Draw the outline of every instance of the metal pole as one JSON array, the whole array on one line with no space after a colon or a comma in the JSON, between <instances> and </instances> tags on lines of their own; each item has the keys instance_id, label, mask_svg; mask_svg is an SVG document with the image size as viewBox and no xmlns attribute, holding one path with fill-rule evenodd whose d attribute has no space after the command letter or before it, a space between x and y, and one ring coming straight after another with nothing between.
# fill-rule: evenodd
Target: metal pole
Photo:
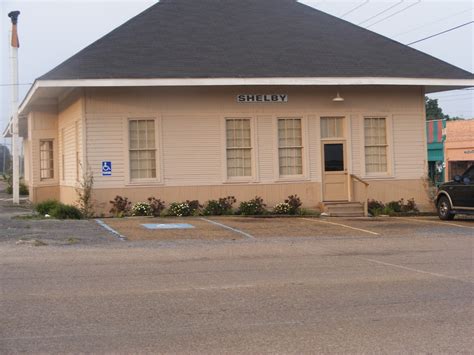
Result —
<instances>
[{"instance_id":1,"label":"metal pole","mask_svg":"<svg viewBox=\"0 0 474 355\"><path fill-rule=\"evenodd\" d=\"M12 144L13 166L13 174L12 178L13 182L13 204L20 204L19 191L19 143L18 120L18 82L19 84L18 75L18 37L14 40L13 36L17 36L16 30L17 20L19 13L18 11L13 11L8 14L12 22L12 34L11 57L12 92L12 100L11 104L12 112ZM16 41L17 45L14 45L14 41Z\"/></svg>"}]
</instances>

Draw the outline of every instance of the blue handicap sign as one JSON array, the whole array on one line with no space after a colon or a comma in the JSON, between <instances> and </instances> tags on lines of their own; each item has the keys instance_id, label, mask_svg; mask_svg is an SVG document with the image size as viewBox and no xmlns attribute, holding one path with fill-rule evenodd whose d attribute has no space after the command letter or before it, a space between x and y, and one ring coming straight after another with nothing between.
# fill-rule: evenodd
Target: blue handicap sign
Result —
<instances>
[{"instance_id":1,"label":"blue handicap sign","mask_svg":"<svg viewBox=\"0 0 474 355\"><path fill-rule=\"evenodd\" d=\"M102 164L102 176L112 176L112 162L110 161L103 161Z\"/></svg>"}]
</instances>

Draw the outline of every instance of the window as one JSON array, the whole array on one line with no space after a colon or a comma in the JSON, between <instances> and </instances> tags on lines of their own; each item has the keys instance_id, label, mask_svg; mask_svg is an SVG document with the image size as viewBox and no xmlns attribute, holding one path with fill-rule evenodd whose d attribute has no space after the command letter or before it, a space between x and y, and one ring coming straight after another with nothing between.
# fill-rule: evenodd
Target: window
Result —
<instances>
[{"instance_id":1,"label":"window","mask_svg":"<svg viewBox=\"0 0 474 355\"><path fill-rule=\"evenodd\" d=\"M147 120L129 120L129 148L130 170L130 179L153 179L157 178L156 159L155 120L151 119Z\"/></svg>"},{"instance_id":2,"label":"window","mask_svg":"<svg viewBox=\"0 0 474 355\"><path fill-rule=\"evenodd\" d=\"M467 170L469 167L474 165L474 161L450 161L449 164L449 180L453 180L456 175L462 176ZM474 169L471 169L471 173L470 171L471 176L474 175Z\"/></svg>"},{"instance_id":3,"label":"window","mask_svg":"<svg viewBox=\"0 0 474 355\"><path fill-rule=\"evenodd\" d=\"M344 138L344 118L340 117L326 117L321 119L321 138Z\"/></svg>"},{"instance_id":4,"label":"window","mask_svg":"<svg viewBox=\"0 0 474 355\"><path fill-rule=\"evenodd\" d=\"M251 139L251 130L250 119L226 119L226 136L227 158L227 175L229 178L236 177L248 177L252 176Z\"/></svg>"},{"instance_id":5,"label":"window","mask_svg":"<svg viewBox=\"0 0 474 355\"><path fill-rule=\"evenodd\" d=\"M76 181L79 181L80 179L80 174L81 166L79 148L79 123L77 120L75 123L75 148L76 168Z\"/></svg>"},{"instance_id":6,"label":"window","mask_svg":"<svg viewBox=\"0 0 474 355\"><path fill-rule=\"evenodd\" d=\"M66 169L65 168L65 149L66 145L65 141L66 141L65 133L65 129L63 127L61 130L61 176L62 180L65 180Z\"/></svg>"},{"instance_id":7,"label":"window","mask_svg":"<svg viewBox=\"0 0 474 355\"><path fill-rule=\"evenodd\" d=\"M302 130L301 119L278 119L278 133L279 155L279 171L281 176L302 175L303 171L302 166Z\"/></svg>"},{"instance_id":8,"label":"window","mask_svg":"<svg viewBox=\"0 0 474 355\"><path fill-rule=\"evenodd\" d=\"M386 118L365 118L364 121L365 143L365 157L366 173L383 173L387 172L387 145L386 122Z\"/></svg>"},{"instance_id":9,"label":"window","mask_svg":"<svg viewBox=\"0 0 474 355\"><path fill-rule=\"evenodd\" d=\"M40 140L40 176L41 180L50 179L54 179L54 165L53 144L53 140Z\"/></svg>"}]
</instances>

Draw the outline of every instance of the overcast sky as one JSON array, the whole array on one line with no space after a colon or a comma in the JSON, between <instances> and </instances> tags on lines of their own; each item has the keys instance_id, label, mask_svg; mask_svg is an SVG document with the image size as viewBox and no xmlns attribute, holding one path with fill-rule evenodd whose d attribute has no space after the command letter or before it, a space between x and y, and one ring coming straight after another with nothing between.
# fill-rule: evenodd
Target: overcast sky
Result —
<instances>
[{"instance_id":1,"label":"overcast sky","mask_svg":"<svg viewBox=\"0 0 474 355\"><path fill-rule=\"evenodd\" d=\"M9 11L20 10L19 28L20 44L20 84L20 98L23 98L34 79L48 71L78 51L158 1L148 0L119 1L111 0L94 1L88 0L77 1L69 0L53 1L31 0L0 0L0 58L1 130L5 127L10 110L10 92L9 39L10 21L7 15ZM368 0L347 1L325 0L301 0L301 2L364 27L405 44L415 41L473 20L474 14L474 1L466 0L457 1L449 0ZM459 29L413 45L413 47L471 72L474 72L473 35L473 23ZM448 115L469 118L474 117L474 90L461 90L442 93L430 96L440 99L440 104Z\"/></svg>"}]
</instances>

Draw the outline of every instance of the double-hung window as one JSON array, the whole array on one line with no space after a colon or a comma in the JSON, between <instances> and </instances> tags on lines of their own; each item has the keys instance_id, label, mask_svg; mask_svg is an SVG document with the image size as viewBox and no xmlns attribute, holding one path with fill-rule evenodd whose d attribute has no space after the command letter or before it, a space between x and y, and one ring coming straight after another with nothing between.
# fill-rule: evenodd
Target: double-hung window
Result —
<instances>
[{"instance_id":1,"label":"double-hung window","mask_svg":"<svg viewBox=\"0 0 474 355\"><path fill-rule=\"evenodd\" d=\"M40 176L41 180L50 179L54 179L54 163L53 144L53 140L40 140Z\"/></svg>"},{"instance_id":2,"label":"double-hung window","mask_svg":"<svg viewBox=\"0 0 474 355\"><path fill-rule=\"evenodd\" d=\"M278 136L279 158L279 170L280 176L290 176L301 175L303 174L302 155L303 146L302 137L302 123L300 118L280 118L278 121Z\"/></svg>"},{"instance_id":3,"label":"double-hung window","mask_svg":"<svg viewBox=\"0 0 474 355\"><path fill-rule=\"evenodd\" d=\"M364 118L365 149L365 156L366 174L388 173L387 153L387 129L386 118Z\"/></svg>"},{"instance_id":4,"label":"double-hung window","mask_svg":"<svg viewBox=\"0 0 474 355\"><path fill-rule=\"evenodd\" d=\"M130 176L131 180L150 179L157 179L156 148L155 119L133 119L129 121L129 148L130 170Z\"/></svg>"},{"instance_id":5,"label":"double-hung window","mask_svg":"<svg viewBox=\"0 0 474 355\"><path fill-rule=\"evenodd\" d=\"M226 144L227 166L227 174L228 178L248 177L252 177L252 150L251 127L250 119L247 118L243 119L226 119Z\"/></svg>"}]
</instances>

